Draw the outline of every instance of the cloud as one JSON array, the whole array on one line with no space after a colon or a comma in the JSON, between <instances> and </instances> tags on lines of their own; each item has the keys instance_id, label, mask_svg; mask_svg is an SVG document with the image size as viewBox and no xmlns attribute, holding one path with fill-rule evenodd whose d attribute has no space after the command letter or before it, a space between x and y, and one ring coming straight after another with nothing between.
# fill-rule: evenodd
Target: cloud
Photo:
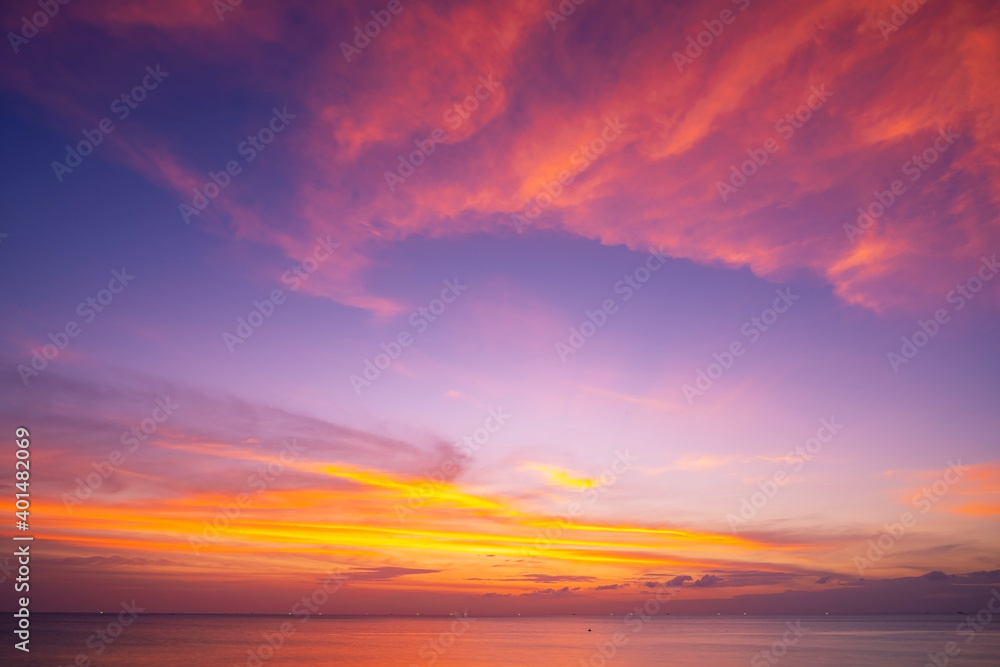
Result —
<instances>
[{"instance_id":1,"label":"cloud","mask_svg":"<svg viewBox=\"0 0 1000 667\"><path fill-rule=\"evenodd\" d=\"M347 580L364 581L380 581L391 580L405 576L423 574L436 574L441 570L387 566L371 568L353 568L345 572L344 576Z\"/></svg>"},{"instance_id":2,"label":"cloud","mask_svg":"<svg viewBox=\"0 0 1000 667\"><path fill-rule=\"evenodd\" d=\"M590 576L574 575L557 575L529 574L522 577L511 579L512 580L517 580L532 581L538 583L576 582L584 582L593 581L594 577Z\"/></svg>"},{"instance_id":3,"label":"cloud","mask_svg":"<svg viewBox=\"0 0 1000 667\"><path fill-rule=\"evenodd\" d=\"M662 584L656 581L649 581L644 583L644 587L655 588L664 585L671 587L680 586L687 582L694 582L690 585L695 587L736 588L754 586L770 586L776 584L788 585L803 578L803 574L795 572L765 571L760 570L721 569L712 571L720 575L709 573L696 580L690 575L681 575L671 578Z\"/></svg>"},{"instance_id":4,"label":"cloud","mask_svg":"<svg viewBox=\"0 0 1000 667\"><path fill-rule=\"evenodd\" d=\"M692 584L693 587L710 587L718 585L723 580L719 577L714 575L704 575L704 576L696 580Z\"/></svg>"},{"instance_id":5,"label":"cloud","mask_svg":"<svg viewBox=\"0 0 1000 667\"><path fill-rule=\"evenodd\" d=\"M490 579L477 577L471 577L467 579L470 581L527 581L537 583L579 582L584 582L593 581L594 577L590 576L574 575L557 575L535 574L526 574L522 576Z\"/></svg>"},{"instance_id":6,"label":"cloud","mask_svg":"<svg viewBox=\"0 0 1000 667\"><path fill-rule=\"evenodd\" d=\"M71 371L67 373L49 370L41 383L28 393L13 374L0 375L0 423L33 423L39 435L44 436L53 455L52 474L66 473L69 480L91 468L91 462L105 460L115 449L124 453L127 469L162 478L164 483L176 488L224 490L230 480L235 490L245 490L245 473L277 457L283 442L295 442L314 460L328 460L373 467L411 477L440 467L443 461L454 457L452 449L440 438L420 445L352 428L278 408L256 404L225 394L211 393L183 384L138 375L122 374L80 380ZM121 437L150 416L163 399L178 407L131 452ZM184 481L163 473L163 463L176 460L183 454L197 454L203 465L191 466ZM107 490L122 482L115 475L101 488Z\"/></svg>"},{"instance_id":7,"label":"cloud","mask_svg":"<svg viewBox=\"0 0 1000 667\"><path fill-rule=\"evenodd\" d=\"M954 283L974 272L982 252L1000 246L1000 228L989 223L1000 205L1000 121L992 111L1000 97L994 63L1000 61L1000 29L995 5L970 0L921 6L921 19L941 28L932 32L908 25L884 40L877 25L892 9L862 0L829 0L750 7L729 31L683 72L661 67L717 8L706 0L679 7L647 0L629 4L633 21L621 26L619 6L592 4L553 35L544 22L548 2L413 4L355 62L347 63L336 39L312 40L313 35L348 35L358 10L344 2L309 8L309 26L295 19L306 5L268 1L241 7L221 26L206 5L186 1L176 11L104 0L85 13L92 30L134 53L179 64L178 72L212 61L215 67L200 69L207 85L226 94L243 94L252 83L234 71L254 71L253 83L301 114L292 131L267 156L268 166L236 183L198 221L212 233L274 247L292 261L304 255L318 234L335 234L343 253L305 284L304 291L385 316L403 306L371 290L365 278L382 246L415 237L448 238L474 233L513 234L510 216L578 163L574 158L615 118L626 127L525 231L552 229L638 251L660 245L672 255L712 266L748 268L771 281L809 271L846 302L878 310L938 304ZM115 77L83 82L72 67L79 46L73 38L31 44L47 57L20 60L0 74L6 86L33 100L66 135L76 135L125 83ZM184 198L204 180L205 155L187 127L171 127L130 118L130 142L111 134L107 154ZM843 229L896 178L908 189L872 227L852 242ZM778 140L778 151L724 202L717 186L769 138ZM384 178L438 126L447 137L394 192ZM962 137L913 182L904 170L949 125ZM454 129L445 118L448 108L474 93L480 77L493 77L502 84ZM256 182L281 172L291 195L265 214L253 206ZM818 86L832 93L791 135L779 120L800 110ZM614 58L592 32L619 24ZM252 128L260 101L226 123ZM399 67L419 49L422 66L400 76ZM206 120L202 132L211 137L219 129Z\"/></svg>"},{"instance_id":8,"label":"cloud","mask_svg":"<svg viewBox=\"0 0 1000 667\"><path fill-rule=\"evenodd\" d=\"M564 587L559 589L548 588L521 594L521 597L564 597L573 595L573 591L580 589L576 588L571 590L569 587Z\"/></svg>"},{"instance_id":9,"label":"cloud","mask_svg":"<svg viewBox=\"0 0 1000 667\"><path fill-rule=\"evenodd\" d=\"M181 565L178 562L163 558L125 557L118 555L111 556L73 557L54 559L50 561L59 565L72 566L99 567L136 566L147 566L151 565L174 566Z\"/></svg>"},{"instance_id":10,"label":"cloud","mask_svg":"<svg viewBox=\"0 0 1000 667\"><path fill-rule=\"evenodd\" d=\"M681 586L686 582L694 580L690 575L678 575L664 582L655 581L646 581L642 583L642 586L649 588L658 588L663 586L672 587L677 587ZM646 575L649 576L663 576L661 575Z\"/></svg>"},{"instance_id":11,"label":"cloud","mask_svg":"<svg viewBox=\"0 0 1000 667\"><path fill-rule=\"evenodd\" d=\"M597 480L584 477L579 473L562 469L558 467L550 465L538 463L528 463L521 466L521 469L535 471L541 473L545 478L547 484L551 486L572 488L577 489L591 488L597 484Z\"/></svg>"},{"instance_id":12,"label":"cloud","mask_svg":"<svg viewBox=\"0 0 1000 667\"><path fill-rule=\"evenodd\" d=\"M616 584L602 585L591 588L591 590L599 591L604 590L617 590L626 588L631 585L627 583L623 583L621 584Z\"/></svg>"},{"instance_id":13,"label":"cloud","mask_svg":"<svg viewBox=\"0 0 1000 667\"><path fill-rule=\"evenodd\" d=\"M952 513L970 517L988 517L1000 515L1000 461L989 461L972 464L956 463L950 467L926 470L889 470L883 474L890 478L900 478L906 485L896 493L898 502L902 504L923 503L929 502L927 493L933 499L935 504Z\"/></svg>"},{"instance_id":14,"label":"cloud","mask_svg":"<svg viewBox=\"0 0 1000 667\"><path fill-rule=\"evenodd\" d=\"M789 459L786 457L775 457L753 456L729 455L731 456L702 456L695 459L681 459L675 462L674 469L679 470L708 470L727 466L739 463L744 464L759 461L763 461L775 463L785 462Z\"/></svg>"}]
</instances>

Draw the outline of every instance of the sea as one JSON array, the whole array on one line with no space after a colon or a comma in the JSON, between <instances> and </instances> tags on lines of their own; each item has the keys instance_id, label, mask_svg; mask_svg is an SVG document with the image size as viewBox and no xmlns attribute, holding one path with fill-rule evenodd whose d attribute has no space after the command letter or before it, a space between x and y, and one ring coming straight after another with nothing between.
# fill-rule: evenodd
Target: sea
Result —
<instances>
[{"instance_id":1,"label":"sea","mask_svg":"<svg viewBox=\"0 0 1000 667\"><path fill-rule=\"evenodd\" d=\"M115 615L31 613L29 653L16 650L11 613L4 613L5 646L0 647L0 664L57 667L141 666L198 667L358 666L384 667L477 666L599 667L656 665L726 667L826 667L1000 667L1000 621L971 625L964 615L676 616L463 617L363 617L239 615L142 614L124 628Z\"/></svg>"}]
</instances>

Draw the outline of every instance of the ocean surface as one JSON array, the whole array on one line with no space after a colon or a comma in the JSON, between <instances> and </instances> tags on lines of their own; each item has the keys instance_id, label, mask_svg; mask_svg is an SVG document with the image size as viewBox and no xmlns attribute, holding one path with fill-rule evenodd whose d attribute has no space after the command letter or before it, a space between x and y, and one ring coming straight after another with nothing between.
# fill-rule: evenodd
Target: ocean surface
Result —
<instances>
[{"instance_id":1,"label":"ocean surface","mask_svg":"<svg viewBox=\"0 0 1000 667\"><path fill-rule=\"evenodd\" d=\"M11 614L4 613L5 645L0 650L0 665L124 666L157 665L182 667L344 666L488 666L593 667L662 665L724 667L732 666L887 667L902 666L997 667L1000 663L1000 617L977 632L959 626L966 617L960 615L748 617L719 616L593 617L455 618L313 617L303 622L302 617L141 614L130 627L120 629L114 624L117 615L32 613L30 653L13 650Z\"/></svg>"}]
</instances>

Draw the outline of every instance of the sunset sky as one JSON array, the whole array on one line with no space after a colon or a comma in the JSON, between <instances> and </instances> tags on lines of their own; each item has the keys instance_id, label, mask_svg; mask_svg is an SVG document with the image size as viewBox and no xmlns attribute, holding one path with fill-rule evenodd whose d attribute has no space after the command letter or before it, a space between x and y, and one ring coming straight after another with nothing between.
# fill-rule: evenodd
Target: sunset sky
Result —
<instances>
[{"instance_id":1,"label":"sunset sky","mask_svg":"<svg viewBox=\"0 0 1000 667\"><path fill-rule=\"evenodd\" d=\"M36 1L16 0L0 11L7 52L0 58L0 282L0 424L7 439L24 426L32 438L33 611L97 611L134 598L149 611L283 613L334 569L346 579L323 613L621 613L665 582L677 588L676 613L956 611L1000 582L1000 264L1000 7L988 0L912 1L872 0L662 2L377 0L367 2L99 0L69 3L35 29ZM4 446L3 496L14 494L12 444Z\"/></svg>"}]
</instances>

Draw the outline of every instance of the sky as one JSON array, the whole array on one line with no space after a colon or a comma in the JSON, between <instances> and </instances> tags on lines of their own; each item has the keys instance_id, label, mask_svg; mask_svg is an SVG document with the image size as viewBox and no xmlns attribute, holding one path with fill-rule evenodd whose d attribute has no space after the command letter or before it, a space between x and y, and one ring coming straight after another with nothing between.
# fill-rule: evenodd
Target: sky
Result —
<instances>
[{"instance_id":1,"label":"sky","mask_svg":"<svg viewBox=\"0 0 1000 667\"><path fill-rule=\"evenodd\" d=\"M630 2L404 0L331 3L113 0L60 4L51 18L27 0L16 0L0 11L8 48L0 60L0 307L0 430L12 441L19 426L29 431L33 611L98 611L134 599L149 611L283 613L334 572L346 583L322 608L330 614L620 614L664 586L677 588L673 613L948 612L979 607L1000 579L998 208L1000 204L1000 8L985 0L896 4L884 0ZM0 489L11 498L16 446L8 440ZM0 578L15 576L6 556Z\"/></svg>"}]
</instances>

